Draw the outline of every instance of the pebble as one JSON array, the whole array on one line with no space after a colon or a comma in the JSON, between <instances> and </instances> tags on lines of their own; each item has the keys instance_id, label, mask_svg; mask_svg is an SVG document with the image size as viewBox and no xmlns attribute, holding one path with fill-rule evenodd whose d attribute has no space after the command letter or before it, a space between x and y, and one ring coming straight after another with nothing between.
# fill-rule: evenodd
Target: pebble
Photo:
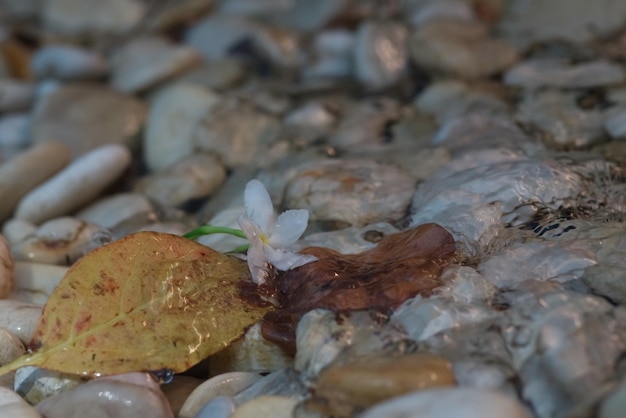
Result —
<instances>
[{"instance_id":1,"label":"pebble","mask_svg":"<svg viewBox=\"0 0 626 418\"><path fill-rule=\"evenodd\" d=\"M74 161L69 166L49 180L36 188L22 198L15 212L15 217L35 223L40 223L50 219L70 213L91 201L120 176L130 163L131 157L130 153L125 146L117 144L108 144L93 150Z\"/></svg>"},{"instance_id":2,"label":"pebble","mask_svg":"<svg viewBox=\"0 0 626 418\"><path fill-rule=\"evenodd\" d=\"M244 166L267 166L286 154L287 149L274 148L281 132L281 124L277 118L261 110L246 101L235 98L225 98L212 107L208 115L202 122L195 136L194 146L200 150L216 153L227 167Z\"/></svg>"},{"instance_id":3,"label":"pebble","mask_svg":"<svg viewBox=\"0 0 626 418\"><path fill-rule=\"evenodd\" d=\"M148 168L152 171L161 170L194 153L194 139L197 134L203 119L220 100L219 96L207 89L197 85L181 83L172 86L158 92L151 104L143 144L143 157Z\"/></svg>"},{"instance_id":4,"label":"pebble","mask_svg":"<svg viewBox=\"0 0 626 418\"><path fill-rule=\"evenodd\" d=\"M603 124L604 130L613 138L622 140L626 138L626 106L622 105L611 109L607 112L606 117Z\"/></svg>"},{"instance_id":5,"label":"pebble","mask_svg":"<svg viewBox=\"0 0 626 418\"><path fill-rule=\"evenodd\" d=\"M461 0L428 0L426 1L418 1L406 2L405 6L406 12L409 16L409 20L413 26L418 27L434 20L450 20L471 21L475 19L471 4Z\"/></svg>"},{"instance_id":6,"label":"pebble","mask_svg":"<svg viewBox=\"0 0 626 418\"><path fill-rule=\"evenodd\" d=\"M544 133L548 140L560 145L579 147L588 146L603 139L604 135L604 113L598 109L581 109L577 102L578 95L574 93L566 93L553 90L539 92L531 92L524 95L518 107L517 118L520 122Z\"/></svg>"},{"instance_id":7,"label":"pebble","mask_svg":"<svg viewBox=\"0 0 626 418\"><path fill-rule=\"evenodd\" d=\"M307 247L313 246L329 248L344 254L356 254L376 247L378 243L384 236L399 232L399 230L389 223L383 222L380 222L360 227L349 227L334 231L314 233L308 235L294 244L292 247L295 252Z\"/></svg>"},{"instance_id":8,"label":"pebble","mask_svg":"<svg viewBox=\"0 0 626 418\"><path fill-rule=\"evenodd\" d=\"M232 414L237 407L232 397L224 396L217 396L210 401L205 404L198 412L195 416L195 418L231 418Z\"/></svg>"},{"instance_id":9,"label":"pebble","mask_svg":"<svg viewBox=\"0 0 626 418\"><path fill-rule=\"evenodd\" d=\"M356 79L367 88L376 90L385 88L398 82L405 74L408 63L407 41L409 34L407 28L397 23L375 23L366 21L360 25L356 32L354 48L354 72Z\"/></svg>"},{"instance_id":10,"label":"pebble","mask_svg":"<svg viewBox=\"0 0 626 418\"><path fill-rule=\"evenodd\" d=\"M0 206L0 221L6 220L12 213L22 198L36 187L54 175L70 162L70 154L68 148L60 142L46 142L25 151L0 166L0 199L4 202Z\"/></svg>"},{"instance_id":11,"label":"pebble","mask_svg":"<svg viewBox=\"0 0 626 418\"><path fill-rule=\"evenodd\" d=\"M19 300L30 303L43 306L49 297L66 274L68 267L48 264L44 264L29 262L24 262L16 261L14 271L14 290L11 296L14 296Z\"/></svg>"},{"instance_id":12,"label":"pebble","mask_svg":"<svg viewBox=\"0 0 626 418\"><path fill-rule=\"evenodd\" d=\"M26 349L24 345L17 336L12 333L4 328L0 328L0 365L5 365L11 362L26 353Z\"/></svg>"},{"instance_id":13,"label":"pebble","mask_svg":"<svg viewBox=\"0 0 626 418\"><path fill-rule=\"evenodd\" d=\"M593 3L583 0L556 0L551 2L549 7L541 0L515 0L504 3L503 14L497 28L499 32L511 42L525 48L529 47L534 43L558 39L568 42L587 42L599 37L609 36L621 28L626 17L626 4L618 0L601 0Z\"/></svg>"},{"instance_id":14,"label":"pebble","mask_svg":"<svg viewBox=\"0 0 626 418\"><path fill-rule=\"evenodd\" d=\"M271 17L271 21L276 24L285 26L306 32L310 32L321 29L333 19L341 14L345 5L345 0L336 1L334 0L321 0L314 2L310 2L306 0L296 0L291 2L291 6L282 12L273 13Z\"/></svg>"},{"instance_id":15,"label":"pebble","mask_svg":"<svg viewBox=\"0 0 626 418\"><path fill-rule=\"evenodd\" d=\"M561 88L587 88L619 84L623 82L625 78L624 68L620 65L604 60L593 61L576 64L571 64L564 60L560 59L542 58L544 59L533 59L521 62L507 71L504 76L504 83L511 86L532 89L544 87Z\"/></svg>"},{"instance_id":16,"label":"pebble","mask_svg":"<svg viewBox=\"0 0 626 418\"><path fill-rule=\"evenodd\" d=\"M37 410L47 418L80 418L88 416L113 416L117 418L131 418L136 417L137 411L154 418L174 418L173 413L165 397L158 387L154 388L139 384L107 378L99 378L80 385L59 395L47 398L36 405Z\"/></svg>"},{"instance_id":17,"label":"pebble","mask_svg":"<svg viewBox=\"0 0 626 418\"><path fill-rule=\"evenodd\" d=\"M185 42L195 48L207 62L227 57L230 49L245 39L253 36L259 29L258 25L238 16L218 15L211 15L199 21L189 28L185 34ZM207 39L211 39L211 42L206 42Z\"/></svg>"},{"instance_id":18,"label":"pebble","mask_svg":"<svg viewBox=\"0 0 626 418\"><path fill-rule=\"evenodd\" d=\"M248 387L261 378L261 376L255 373L243 372L229 372L231 373L222 374L215 376L205 381L194 390L185 401L178 414L178 418L195 418L203 406L213 399L219 397L233 396L244 389Z\"/></svg>"},{"instance_id":19,"label":"pebble","mask_svg":"<svg viewBox=\"0 0 626 418\"><path fill-rule=\"evenodd\" d=\"M30 236L35 234L38 226L30 222L18 219L12 218L4 222L2 229L2 233L7 240L11 246L16 245L20 243Z\"/></svg>"},{"instance_id":20,"label":"pebble","mask_svg":"<svg viewBox=\"0 0 626 418\"><path fill-rule=\"evenodd\" d=\"M0 80L0 111L5 112L23 111L29 109L35 99L36 93L36 87L34 83L14 79L4 78Z\"/></svg>"},{"instance_id":21,"label":"pebble","mask_svg":"<svg viewBox=\"0 0 626 418\"><path fill-rule=\"evenodd\" d=\"M382 97L372 100L366 100L350 105L343 116L340 120L337 127L328 140L329 144L344 149L349 149L361 145L379 144L385 141L385 131L389 124L399 118L400 114L400 105L393 99Z\"/></svg>"},{"instance_id":22,"label":"pebble","mask_svg":"<svg viewBox=\"0 0 626 418\"><path fill-rule=\"evenodd\" d=\"M292 418L292 413L297 403L297 400L284 396L261 396L247 402L236 408L230 418Z\"/></svg>"},{"instance_id":23,"label":"pebble","mask_svg":"<svg viewBox=\"0 0 626 418\"><path fill-rule=\"evenodd\" d=\"M0 235L0 299L5 298L10 293L13 288L14 270L14 261L10 246L4 236Z\"/></svg>"},{"instance_id":24,"label":"pebble","mask_svg":"<svg viewBox=\"0 0 626 418\"><path fill-rule=\"evenodd\" d=\"M626 384L623 379L617 386L614 391L601 401L599 408L597 418L620 418L623 414L624 408L626 408Z\"/></svg>"},{"instance_id":25,"label":"pebble","mask_svg":"<svg viewBox=\"0 0 626 418\"><path fill-rule=\"evenodd\" d=\"M486 29L481 23L448 20L430 22L418 28L409 40L410 55L415 64L426 71L444 75L455 76L464 79L473 79L490 76L501 72L509 67L518 60L518 52L503 40L489 37Z\"/></svg>"},{"instance_id":26,"label":"pebble","mask_svg":"<svg viewBox=\"0 0 626 418\"><path fill-rule=\"evenodd\" d=\"M0 415L7 417L18 418L42 418L42 415L38 413L38 411L21 398L21 396L8 388L0 387Z\"/></svg>"},{"instance_id":27,"label":"pebble","mask_svg":"<svg viewBox=\"0 0 626 418\"><path fill-rule=\"evenodd\" d=\"M69 45L46 45L36 51L32 58L30 65L31 71L34 76L39 79L82 80L95 80L100 79L106 75L108 71L108 64L105 58L100 54Z\"/></svg>"},{"instance_id":28,"label":"pebble","mask_svg":"<svg viewBox=\"0 0 626 418\"><path fill-rule=\"evenodd\" d=\"M87 207L78 212L75 217L89 223L94 224L106 229L111 229L127 220L131 219L138 216L154 213L154 208L151 202L143 195L139 193L129 192L125 192L108 196L96 201Z\"/></svg>"},{"instance_id":29,"label":"pebble","mask_svg":"<svg viewBox=\"0 0 626 418\"><path fill-rule=\"evenodd\" d=\"M44 399L67 391L79 385L83 380L79 376L61 373L32 366L27 366L17 369L15 375L14 388L15 392L21 395L30 405L35 405Z\"/></svg>"},{"instance_id":30,"label":"pebble","mask_svg":"<svg viewBox=\"0 0 626 418\"><path fill-rule=\"evenodd\" d=\"M290 208L305 208L309 210L311 220L330 220L346 222L353 226L360 226L378 222L391 222L399 220L405 213L414 189L414 182L408 175L391 165L380 164L370 160L342 160L338 159L306 164L301 167L288 183L285 191L283 204Z\"/></svg>"},{"instance_id":31,"label":"pebble","mask_svg":"<svg viewBox=\"0 0 626 418\"><path fill-rule=\"evenodd\" d=\"M49 94L45 95L39 99L32 114L32 142L37 143L58 139L68 145L74 158L102 145L110 143L120 143L131 145L134 138L143 126L146 115L145 104L138 99L99 85L74 83L61 86Z\"/></svg>"},{"instance_id":32,"label":"pebble","mask_svg":"<svg viewBox=\"0 0 626 418\"><path fill-rule=\"evenodd\" d=\"M301 72L303 79L320 79L329 78L344 79L348 77L352 74L355 40L355 33L344 29L328 29L316 33L312 46L314 54L309 65L303 66Z\"/></svg>"},{"instance_id":33,"label":"pebble","mask_svg":"<svg viewBox=\"0 0 626 418\"><path fill-rule=\"evenodd\" d=\"M0 146L2 149L2 156L4 160L8 160L12 158L21 151L29 147L31 144L29 131L30 127L30 115L23 113L13 113L0 117Z\"/></svg>"},{"instance_id":34,"label":"pebble","mask_svg":"<svg viewBox=\"0 0 626 418\"><path fill-rule=\"evenodd\" d=\"M435 355L423 353L416 353L402 356L369 356L346 364L332 365L322 370L315 384L315 396L324 399L324 403L328 406L330 415L344 417L352 416L354 411L359 411L386 400L414 391L443 386L451 386L455 384L455 379L449 361Z\"/></svg>"},{"instance_id":35,"label":"pebble","mask_svg":"<svg viewBox=\"0 0 626 418\"><path fill-rule=\"evenodd\" d=\"M247 69L242 62L231 58L226 58L205 62L201 65L195 67L176 78L172 83L187 83L201 86L210 90L222 91L230 88L234 88L244 81L247 75Z\"/></svg>"},{"instance_id":36,"label":"pebble","mask_svg":"<svg viewBox=\"0 0 626 418\"><path fill-rule=\"evenodd\" d=\"M521 402L512 397L499 392L480 389L466 388L445 388L420 391L390 400L375 406L365 411L360 417L365 418L375 418L379 417L396 418L482 418L486 417L495 418L531 418L532 414Z\"/></svg>"},{"instance_id":37,"label":"pebble","mask_svg":"<svg viewBox=\"0 0 626 418\"><path fill-rule=\"evenodd\" d=\"M43 5L42 14L44 26L52 32L59 35L71 37L116 35L127 32L143 18L147 11L147 5L131 0L115 0L104 3L97 0L48 0Z\"/></svg>"},{"instance_id":38,"label":"pebble","mask_svg":"<svg viewBox=\"0 0 626 418\"><path fill-rule=\"evenodd\" d=\"M11 247L16 260L47 264L62 265L71 265L85 254L102 245L111 241L108 231L103 231L99 226L87 223L72 217L59 217L45 222L36 230L34 235L28 237L23 241Z\"/></svg>"},{"instance_id":39,"label":"pebble","mask_svg":"<svg viewBox=\"0 0 626 418\"><path fill-rule=\"evenodd\" d=\"M226 177L226 169L214 155L205 153L198 153L182 159L165 169L154 174L142 177L134 186L135 191L143 194L158 204L175 207L195 199L199 199L207 197L220 187Z\"/></svg>"},{"instance_id":40,"label":"pebble","mask_svg":"<svg viewBox=\"0 0 626 418\"><path fill-rule=\"evenodd\" d=\"M10 332L17 336L25 345L29 344L37 324L41 315L42 308L40 306L13 300L2 299L0 302L0 327L5 328Z\"/></svg>"},{"instance_id":41,"label":"pebble","mask_svg":"<svg viewBox=\"0 0 626 418\"><path fill-rule=\"evenodd\" d=\"M174 44L163 37L152 36L137 38L116 50L111 59L111 85L118 90L125 92L141 92L195 65L200 63L201 58L194 48L187 46Z\"/></svg>"}]
</instances>

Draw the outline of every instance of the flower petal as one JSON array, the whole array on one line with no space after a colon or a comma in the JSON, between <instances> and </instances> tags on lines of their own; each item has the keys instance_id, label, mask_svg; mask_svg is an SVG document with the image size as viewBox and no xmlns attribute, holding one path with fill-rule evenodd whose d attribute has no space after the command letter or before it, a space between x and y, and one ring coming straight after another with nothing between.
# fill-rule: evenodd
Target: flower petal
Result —
<instances>
[{"instance_id":1,"label":"flower petal","mask_svg":"<svg viewBox=\"0 0 626 418\"><path fill-rule=\"evenodd\" d=\"M279 215L274 226L268 242L273 248L280 248L287 247L297 241L304 232L307 226L309 215L308 210L304 209L300 209L296 210L288 210Z\"/></svg>"},{"instance_id":2,"label":"flower petal","mask_svg":"<svg viewBox=\"0 0 626 418\"><path fill-rule=\"evenodd\" d=\"M282 249L275 249L266 244L264 248L267 261L271 263L276 269L284 271L318 260L315 256L295 253Z\"/></svg>"},{"instance_id":3,"label":"flower petal","mask_svg":"<svg viewBox=\"0 0 626 418\"><path fill-rule=\"evenodd\" d=\"M262 183L255 179L248 182L246 185L244 193L244 205L248 218L258 225L261 231L267 235L270 235L272 226L274 219L274 214L273 205L269 194Z\"/></svg>"},{"instance_id":4,"label":"flower petal","mask_svg":"<svg viewBox=\"0 0 626 418\"><path fill-rule=\"evenodd\" d=\"M264 249L264 245L260 238L261 232L258 228L258 226L244 215L239 218L239 223L250 243L247 253L246 259L252 276L252 281L260 285L264 283L271 274L267 268L266 254Z\"/></svg>"}]
</instances>

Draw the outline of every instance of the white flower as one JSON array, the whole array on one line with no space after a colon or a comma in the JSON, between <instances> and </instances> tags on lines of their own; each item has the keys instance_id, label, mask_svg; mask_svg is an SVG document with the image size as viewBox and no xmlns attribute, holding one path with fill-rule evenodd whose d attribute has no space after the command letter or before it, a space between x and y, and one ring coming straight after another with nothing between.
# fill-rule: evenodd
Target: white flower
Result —
<instances>
[{"instance_id":1,"label":"white flower","mask_svg":"<svg viewBox=\"0 0 626 418\"><path fill-rule=\"evenodd\" d=\"M254 283L263 284L271 275L271 266L284 271L317 260L315 256L298 254L287 250L286 248L297 241L306 229L309 215L306 209L285 211L276 218L270 196L261 182L257 180L251 180L246 185L244 195L244 203L246 214L239 217L239 224L250 243L247 255L247 260Z\"/></svg>"}]
</instances>

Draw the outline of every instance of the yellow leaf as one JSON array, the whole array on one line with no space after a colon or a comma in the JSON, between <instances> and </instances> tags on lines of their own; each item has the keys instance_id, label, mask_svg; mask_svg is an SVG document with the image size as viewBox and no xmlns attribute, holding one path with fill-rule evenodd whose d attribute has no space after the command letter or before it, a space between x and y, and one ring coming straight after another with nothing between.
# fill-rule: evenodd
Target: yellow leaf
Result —
<instances>
[{"instance_id":1,"label":"yellow leaf","mask_svg":"<svg viewBox=\"0 0 626 418\"><path fill-rule=\"evenodd\" d=\"M181 372L228 345L241 336L246 328L259 320L273 308L268 304L241 298L240 289L242 283L249 281L250 275L246 263L179 236L153 232L140 232L95 250L78 261L68 272L48 300L30 345L34 352L0 368L0 375L26 365L88 376L114 374L132 371L151 371L163 369Z\"/></svg>"}]
</instances>

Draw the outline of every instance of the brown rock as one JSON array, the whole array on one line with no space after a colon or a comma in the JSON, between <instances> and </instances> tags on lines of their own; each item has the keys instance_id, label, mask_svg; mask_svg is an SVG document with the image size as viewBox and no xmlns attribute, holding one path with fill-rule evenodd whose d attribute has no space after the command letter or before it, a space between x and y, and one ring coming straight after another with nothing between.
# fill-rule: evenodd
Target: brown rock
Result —
<instances>
[{"instance_id":1,"label":"brown rock","mask_svg":"<svg viewBox=\"0 0 626 418\"><path fill-rule=\"evenodd\" d=\"M415 391L429 388L455 385L455 378L451 368L451 364L445 359L435 355L424 353L416 353L408 355L390 357L378 356L371 356L363 357L351 363L329 367L321 372L317 381L315 389L315 397L307 406L312 409L322 409L325 413L334 417L349 417L373 405L391 398Z\"/></svg>"}]
</instances>

